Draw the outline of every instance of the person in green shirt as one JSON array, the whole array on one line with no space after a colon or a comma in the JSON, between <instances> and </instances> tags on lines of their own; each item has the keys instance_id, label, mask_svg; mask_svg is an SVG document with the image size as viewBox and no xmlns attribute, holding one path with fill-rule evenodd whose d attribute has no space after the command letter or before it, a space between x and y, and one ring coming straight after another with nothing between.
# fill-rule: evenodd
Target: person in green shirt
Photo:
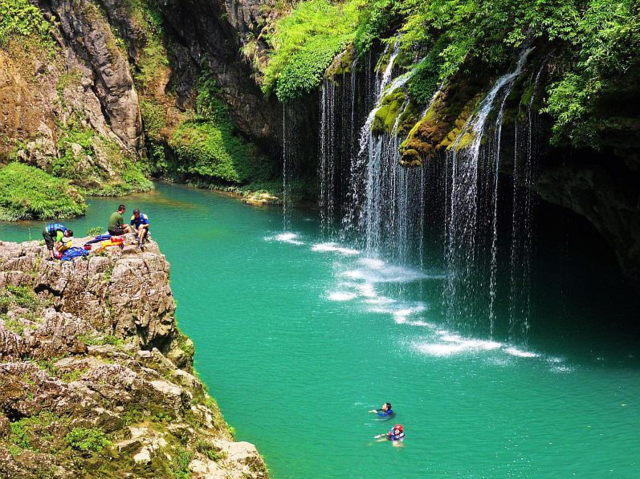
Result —
<instances>
[{"instance_id":1,"label":"person in green shirt","mask_svg":"<svg viewBox=\"0 0 640 479\"><path fill-rule=\"evenodd\" d=\"M112 213L109 219L108 227L107 229L109 234L113 236L119 236L127 233L131 231L129 225L124 225L123 215L126 210L126 206L121 204L116 212Z\"/></svg>"}]
</instances>

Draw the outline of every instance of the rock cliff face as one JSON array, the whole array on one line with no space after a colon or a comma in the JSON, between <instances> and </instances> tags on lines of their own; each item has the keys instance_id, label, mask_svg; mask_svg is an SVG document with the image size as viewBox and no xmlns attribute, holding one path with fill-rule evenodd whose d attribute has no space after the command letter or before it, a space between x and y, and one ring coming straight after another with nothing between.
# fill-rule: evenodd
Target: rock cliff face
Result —
<instances>
[{"instance_id":1,"label":"rock cliff face","mask_svg":"<svg viewBox=\"0 0 640 479\"><path fill-rule=\"evenodd\" d=\"M47 261L45 247L37 242L19 243L0 243L0 476L16 478L45 477L173 477L250 478L267 477L265 465L252 444L235 441L217 406L193 371L193 343L176 328L175 304L169 285L169 264L153 242L142 254L133 244L69 262Z\"/></svg>"},{"instance_id":2,"label":"rock cliff face","mask_svg":"<svg viewBox=\"0 0 640 479\"><path fill-rule=\"evenodd\" d=\"M137 94L133 83L129 62L118 47L118 41L98 7L90 2L53 1L48 3L43 1L40 5L43 18L50 20L52 41L42 41L37 38L16 36L0 47L0 138L0 164L14 159L42 169L51 174L72 180L76 184L90 191L109 194L146 188L150 185L128 185L127 171L134 167L143 147L142 126Z\"/></svg>"}]
</instances>

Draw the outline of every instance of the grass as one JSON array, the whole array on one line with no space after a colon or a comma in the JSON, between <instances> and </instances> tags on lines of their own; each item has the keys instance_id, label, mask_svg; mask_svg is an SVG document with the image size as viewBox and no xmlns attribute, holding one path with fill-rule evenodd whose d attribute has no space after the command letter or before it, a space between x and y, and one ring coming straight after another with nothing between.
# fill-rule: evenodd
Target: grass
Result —
<instances>
[{"instance_id":1,"label":"grass","mask_svg":"<svg viewBox=\"0 0 640 479\"><path fill-rule=\"evenodd\" d=\"M84 452L99 452L103 449L112 445L101 428L73 428L65 437L65 442L72 448Z\"/></svg>"},{"instance_id":2,"label":"grass","mask_svg":"<svg viewBox=\"0 0 640 479\"><path fill-rule=\"evenodd\" d=\"M87 207L81 194L77 189L71 186L68 180L54 177L37 168L17 163L11 163L0 170L0 220L11 221L26 219L56 219L84 215Z\"/></svg>"},{"instance_id":3,"label":"grass","mask_svg":"<svg viewBox=\"0 0 640 479\"><path fill-rule=\"evenodd\" d=\"M113 335L106 335L97 337L93 336L85 335L81 335L77 338L87 346L110 345L120 347L124 345L124 341L121 339Z\"/></svg>"}]
</instances>

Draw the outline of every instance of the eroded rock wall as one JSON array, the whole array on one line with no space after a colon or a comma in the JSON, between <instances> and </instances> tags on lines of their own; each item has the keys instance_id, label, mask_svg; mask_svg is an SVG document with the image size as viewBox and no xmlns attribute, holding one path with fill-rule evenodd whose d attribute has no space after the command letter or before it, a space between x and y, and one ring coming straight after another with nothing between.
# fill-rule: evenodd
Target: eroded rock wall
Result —
<instances>
[{"instance_id":1,"label":"eroded rock wall","mask_svg":"<svg viewBox=\"0 0 640 479\"><path fill-rule=\"evenodd\" d=\"M132 244L68 262L48 261L45 247L37 242L19 243L0 243L0 476L21 478L42 477L173 477L250 478L267 477L265 465L253 445L235 441L217 406L193 371L193 343L176 329L175 304L169 285L169 264L152 241L143 253Z\"/></svg>"}]
</instances>

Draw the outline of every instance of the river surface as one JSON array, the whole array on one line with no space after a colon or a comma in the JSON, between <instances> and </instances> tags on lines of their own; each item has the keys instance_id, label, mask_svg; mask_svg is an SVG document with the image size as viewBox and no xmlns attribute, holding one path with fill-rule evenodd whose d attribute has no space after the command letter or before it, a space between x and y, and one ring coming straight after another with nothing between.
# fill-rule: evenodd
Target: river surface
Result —
<instances>
[{"instance_id":1,"label":"river surface","mask_svg":"<svg viewBox=\"0 0 640 479\"><path fill-rule=\"evenodd\" d=\"M177 316L181 329L196 342L196 367L240 439L256 443L275 479L426 477L640 477L640 357L637 336L624 331L624 320L637 319L638 311L611 262L600 262L582 253L572 255L564 244L543 246L536 259L530 330L526 344L464 332L444 321L442 311L443 271L427 258L439 257L441 251L429 250L423 269L393 265L379 258L367 258L352 246L322 243L318 219L311 213L293 212L290 233L282 235L282 215L278 209L255 209L218 194L159 183L156 192L119 199L91 198L87 216L66 222L80 236L93 226L106 226L109 215L121 201L131 210L137 206L150 216L152 235L172 264L171 284L178 303ZM15 224L0 223L0 240L41 239L42 222ZM387 431L393 423L403 423L407 436L401 448L372 440L374 435ZM378 421L366 411L390 400L398 414L389 422Z\"/></svg>"}]
</instances>

